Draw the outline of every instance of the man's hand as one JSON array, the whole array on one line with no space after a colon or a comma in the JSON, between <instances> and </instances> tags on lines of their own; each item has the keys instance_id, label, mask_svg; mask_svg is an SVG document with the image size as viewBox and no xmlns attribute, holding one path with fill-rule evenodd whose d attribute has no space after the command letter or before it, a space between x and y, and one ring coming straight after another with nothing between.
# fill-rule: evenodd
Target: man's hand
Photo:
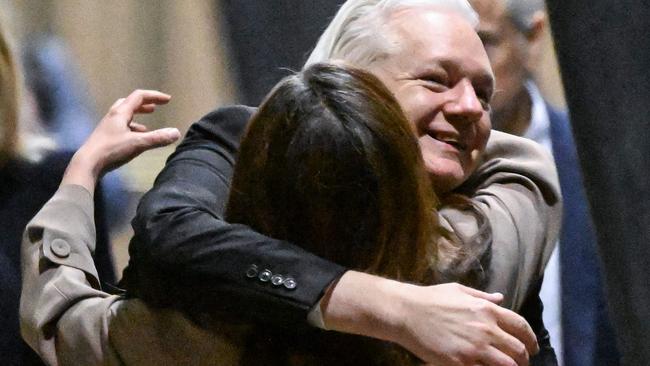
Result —
<instances>
[{"instance_id":1,"label":"man's hand","mask_svg":"<svg viewBox=\"0 0 650 366\"><path fill-rule=\"evenodd\" d=\"M104 173L129 161L141 153L152 148L167 145L177 140L181 136L176 128L166 128L153 131L148 131L146 127L133 121L134 115L140 113L152 113L157 105L167 103L171 97L161 92L150 90L136 90L127 97L117 100L110 109L108 113L99 123L91 135L73 157L64 176L62 184L78 184L93 192L97 179Z\"/></svg>"},{"instance_id":2,"label":"man's hand","mask_svg":"<svg viewBox=\"0 0 650 366\"><path fill-rule=\"evenodd\" d=\"M497 366L528 365L529 355L539 352L536 338L531 328L521 316L497 305L503 299L501 294L489 294L457 284L447 284L424 287L406 284L349 270L323 300L323 316L325 324L329 329L368 336L395 342L412 352L426 362L435 365L492 365Z\"/></svg>"}]
</instances>

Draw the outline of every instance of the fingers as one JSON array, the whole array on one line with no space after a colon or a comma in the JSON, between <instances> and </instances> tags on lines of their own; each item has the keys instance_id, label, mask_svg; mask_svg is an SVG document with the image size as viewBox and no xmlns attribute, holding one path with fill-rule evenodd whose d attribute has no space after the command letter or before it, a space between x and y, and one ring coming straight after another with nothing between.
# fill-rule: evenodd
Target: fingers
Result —
<instances>
[{"instance_id":1,"label":"fingers","mask_svg":"<svg viewBox=\"0 0 650 366\"><path fill-rule=\"evenodd\" d=\"M469 295L483 299L489 301L493 303L498 304L502 302L504 297L501 293L488 293L468 287L460 285L462 290Z\"/></svg>"},{"instance_id":2,"label":"fingers","mask_svg":"<svg viewBox=\"0 0 650 366\"><path fill-rule=\"evenodd\" d=\"M155 111L156 104L152 103L151 104L147 104L141 105L138 109L133 112L137 113L146 114L151 113Z\"/></svg>"},{"instance_id":3,"label":"fingers","mask_svg":"<svg viewBox=\"0 0 650 366\"><path fill-rule=\"evenodd\" d=\"M523 343L527 351L530 355L534 355L539 352L539 348L535 334L525 319L519 315L506 309L498 308L498 314L497 323L499 327L516 338Z\"/></svg>"},{"instance_id":4,"label":"fingers","mask_svg":"<svg viewBox=\"0 0 650 366\"><path fill-rule=\"evenodd\" d=\"M131 117L134 113L148 113L152 112L155 105L166 104L171 99L170 95L154 90L136 90L123 100L123 102L116 106L117 112L125 113Z\"/></svg>"},{"instance_id":5,"label":"fingers","mask_svg":"<svg viewBox=\"0 0 650 366\"><path fill-rule=\"evenodd\" d=\"M482 365L497 366L528 366L529 364L527 359L521 363L517 362L507 355L497 349L491 346L483 355L480 361Z\"/></svg>"},{"instance_id":6,"label":"fingers","mask_svg":"<svg viewBox=\"0 0 650 366\"><path fill-rule=\"evenodd\" d=\"M133 121L129 123L129 129L130 127L131 131L138 132L148 132L148 128L146 126L136 122L134 122Z\"/></svg>"},{"instance_id":7,"label":"fingers","mask_svg":"<svg viewBox=\"0 0 650 366\"><path fill-rule=\"evenodd\" d=\"M180 138L180 133L178 129L174 128L164 128L157 130L153 131L144 133L138 136L139 147L139 151L142 152L153 148L165 146L170 144L174 142Z\"/></svg>"},{"instance_id":8,"label":"fingers","mask_svg":"<svg viewBox=\"0 0 650 366\"><path fill-rule=\"evenodd\" d=\"M518 365L520 366L529 364L529 354L524 344L516 338L504 331L498 330L491 344L498 350L506 355Z\"/></svg>"}]
</instances>

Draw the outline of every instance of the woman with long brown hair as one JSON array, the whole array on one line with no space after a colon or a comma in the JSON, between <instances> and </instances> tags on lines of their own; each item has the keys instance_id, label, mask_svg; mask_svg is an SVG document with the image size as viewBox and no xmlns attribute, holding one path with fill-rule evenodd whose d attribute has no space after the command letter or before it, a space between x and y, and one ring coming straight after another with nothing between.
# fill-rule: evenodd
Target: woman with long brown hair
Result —
<instances>
[{"instance_id":1,"label":"woman with long brown hair","mask_svg":"<svg viewBox=\"0 0 650 366\"><path fill-rule=\"evenodd\" d=\"M436 209L439 203L423 164L422 157L410 125L394 97L375 76L359 69L325 64L316 64L282 81L271 93L251 121L242 141L233 179L226 215L229 222L245 224L265 235L294 243L319 256L352 269L418 284L435 284L443 278L449 281L481 283L484 276L480 260L489 258L488 243L477 243L477 248L462 249L451 233L440 226ZM263 327L252 332L254 352L244 352L245 364L272 364L270 360L275 359L278 365L291 364L291 358L300 355L305 363L318 365L371 364L408 364L406 354L391 347L380 347L378 341L339 335L324 335L319 331L305 329L297 332L277 331ZM440 256L444 263L454 263L471 270L460 274L458 267L441 274L437 265ZM287 354L281 354L279 344L289 345Z\"/></svg>"},{"instance_id":2,"label":"woman with long brown hair","mask_svg":"<svg viewBox=\"0 0 650 366\"><path fill-rule=\"evenodd\" d=\"M256 113L243 139L227 209L228 219L253 227L266 234L291 241L322 256L348 266L413 283L434 284L444 275L438 268L439 259L452 255L459 261L476 262L480 270L479 256L447 248L458 248L455 238L439 225L435 211L438 201L427 177L417 145L406 119L392 95L373 75L349 67L317 64L280 82ZM59 192L28 225L23 245L25 285L22 302L23 336L46 359L65 364L259 364L272 365L419 364L419 360L403 349L383 341L326 332L300 325L290 329L252 323L249 319L234 319L227 311L212 332L234 335L229 341L236 356L219 354L229 347L208 346L217 342L213 336L177 313L146 307L141 301L99 291L91 260L92 236L83 228L93 221L86 214L91 209L83 191L92 193L98 174L152 146L170 142L179 136L164 133L146 146L128 148L145 129L132 123L133 113L152 111L154 104L167 102L168 96L153 92L138 92L115 104L85 145L77 153L64 178ZM269 285L291 287L290 277L268 273ZM78 257L73 261L57 257L64 242ZM173 334L181 334L188 342L181 348ZM58 213L67 210L65 223ZM203 319L192 319L200 326Z\"/></svg>"}]
</instances>

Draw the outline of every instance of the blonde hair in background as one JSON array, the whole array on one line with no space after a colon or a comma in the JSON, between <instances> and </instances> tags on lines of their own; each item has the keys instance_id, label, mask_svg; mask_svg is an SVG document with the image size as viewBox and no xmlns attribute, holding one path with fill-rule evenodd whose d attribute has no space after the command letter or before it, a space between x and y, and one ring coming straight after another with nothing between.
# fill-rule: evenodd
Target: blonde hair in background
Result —
<instances>
[{"instance_id":1,"label":"blonde hair in background","mask_svg":"<svg viewBox=\"0 0 650 366\"><path fill-rule=\"evenodd\" d=\"M36 106L30 94L25 92L19 60L16 56L12 39L8 30L8 24L6 16L0 15L0 166L10 159L21 158L33 162L39 161L47 151L54 149L56 145L53 140L45 136L39 123Z\"/></svg>"},{"instance_id":2,"label":"blonde hair in background","mask_svg":"<svg viewBox=\"0 0 650 366\"><path fill-rule=\"evenodd\" d=\"M18 125L19 97L20 93L18 89L20 83L18 80L19 76L13 53L12 46L8 39L8 35L5 29L4 19L0 16L0 164L2 164L11 158L16 154L18 142Z\"/></svg>"},{"instance_id":3,"label":"blonde hair in background","mask_svg":"<svg viewBox=\"0 0 650 366\"><path fill-rule=\"evenodd\" d=\"M411 8L432 7L460 15L475 27L478 23L478 16L469 3L465 0L348 0L341 7L318 41L303 68L319 62L327 62L338 59L347 61L358 67L368 67L374 62L382 59L390 54L399 50L399 44L398 40L391 39L392 33L386 29L389 17L397 11Z\"/></svg>"}]
</instances>

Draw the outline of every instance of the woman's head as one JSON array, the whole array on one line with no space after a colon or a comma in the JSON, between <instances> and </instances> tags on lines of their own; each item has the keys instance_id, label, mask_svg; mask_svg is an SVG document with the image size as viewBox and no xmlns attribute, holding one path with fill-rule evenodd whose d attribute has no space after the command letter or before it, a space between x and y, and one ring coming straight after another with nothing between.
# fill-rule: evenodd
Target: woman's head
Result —
<instances>
[{"instance_id":1,"label":"woman's head","mask_svg":"<svg viewBox=\"0 0 650 366\"><path fill-rule=\"evenodd\" d=\"M424 168L416 140L397 102L378 79L366 72L349 67L321 64L317 64L283 80L269 95L252 120L242 142L227 213L229 220L249 225L270 236L291 241L318 255L346 266L407 280L422 279L430 264L424 258L435 261L437 233L436 199Z\"/></svg>"}]
</instances>

